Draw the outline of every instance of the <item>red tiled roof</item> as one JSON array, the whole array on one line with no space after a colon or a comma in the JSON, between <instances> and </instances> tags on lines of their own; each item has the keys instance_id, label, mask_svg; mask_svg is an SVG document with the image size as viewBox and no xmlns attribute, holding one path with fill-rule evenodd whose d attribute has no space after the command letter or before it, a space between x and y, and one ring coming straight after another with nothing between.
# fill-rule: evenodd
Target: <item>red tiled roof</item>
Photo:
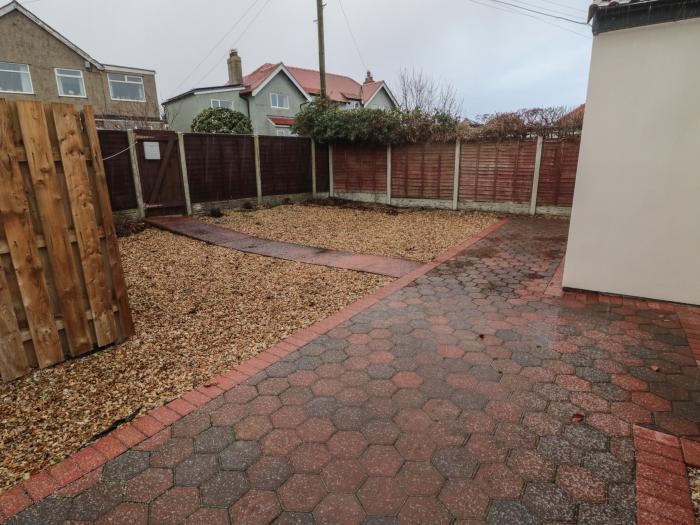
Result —
<instances>
[{"instance_id":1,"label":"red tiled roof","mask_svg":"<svg viewBox=\"0 0 700 525\"><path fill-rule=\"evenodd\" d=\"M290 126L294 124L295 120L294 118L282 117L270 117L270 119L274 124L279 125L285 125Z\"/></svg>"},{"instance_id":2,"label":"red tiled roof","mask_svg":"<svg viewBox=\"0 0 700 525\"><path fill-rule=\"evenodd\" d=\"M371 98L374 93L384 84L383 80L362 85L348 76L326 73L327 94L328 98L336 102L346 103L352 100L362 101L364 103ZM308 94L315 95L320 94L320 76L318 71L314 70L290 66L285 66L287 70ZM244 77L244 82L247 86L243 93L248 93L253 91L269 77L282 63L266 63Z\"/></svg>"},{"instance_id":3,"label":"red tiled roof","mask_svg":"<svg viewBox=\"0 0 700 525\"><path fill-rule=\"evenodd\" d=\"M369 82L362 85L362 101L365 105L379 89L384 83L383 81L376 81L374 82Z\"/></svg>"}]
</instances>

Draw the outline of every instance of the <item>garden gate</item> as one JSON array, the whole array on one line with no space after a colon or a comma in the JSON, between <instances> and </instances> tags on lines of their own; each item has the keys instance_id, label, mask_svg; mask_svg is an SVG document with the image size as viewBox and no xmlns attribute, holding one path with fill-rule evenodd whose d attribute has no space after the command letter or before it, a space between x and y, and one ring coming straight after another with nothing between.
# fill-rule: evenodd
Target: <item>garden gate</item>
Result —
<instances>
[{"instance_id":1,"label":"garden gate","mask_svg":"<svg viewBox=\"0 0 700 525\"><path fill-rule=\"evenodd\" d=\"M178 134L174 132L157 130L135 130L133 137L132 159L136 158L145 215L186 214L186 201L182 173Z\"/></svg>"}]
</instances>

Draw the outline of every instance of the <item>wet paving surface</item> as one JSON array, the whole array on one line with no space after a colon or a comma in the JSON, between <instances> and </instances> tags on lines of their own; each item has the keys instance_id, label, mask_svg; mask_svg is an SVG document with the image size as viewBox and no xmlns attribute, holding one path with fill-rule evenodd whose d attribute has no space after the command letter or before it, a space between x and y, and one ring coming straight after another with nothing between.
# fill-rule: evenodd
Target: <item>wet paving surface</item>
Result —
<instances>
[{"instance_id":1,"label":"wet paving surface","mask_svg":"<svg viewBox=\"0 0 700 525\"><path fill-rule=\"evenodd\" d=\"M203 524L294 523L440 524L635 523L635 468L631 426L640 423L674 435L697 435L700 418L700 376L676 314L640 303L606 304L588 296L551 297L543 294L563 255L568 223L559 220L513 219L468 250L288 356L88 476L12 518L7 523Z\"/></svg>"}]
</instances>

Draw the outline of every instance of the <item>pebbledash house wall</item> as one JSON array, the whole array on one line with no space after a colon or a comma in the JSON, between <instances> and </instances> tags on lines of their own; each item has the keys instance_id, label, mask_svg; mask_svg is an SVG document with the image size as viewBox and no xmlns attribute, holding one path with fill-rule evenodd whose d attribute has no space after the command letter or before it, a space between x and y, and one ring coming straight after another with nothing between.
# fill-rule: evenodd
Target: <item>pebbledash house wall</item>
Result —
<instances>
[{"instance_id":1,"label":"pebbledash house wall","mask_svg":"<svg viewBox=\"0 0 700 525\"><path fill-rule=\"evenodd\" d=\"M700 146L700 73L697 54L700 49L700 18L599 33L594 40L577 179L563 281L566 287L695 304L700 304L700 172L697 164Z\"/></svg>"},{"instance_id":2,"label":"pebbledash house wall","mask_svg":"<svg viewBox=\"0 0 700 525\"><path fill-rule=\"evenodd\" d=\"M284 73L277 73L254 97L252 94L244 95L249 104L248 115L252 122L255 133L262 135L276 135L275 125L270 121L270 117L284 117L293 118L299 111L303 102L307 102L306 98L290 80ZM288 96L289 100L289 109L272 108L270 96L271 93L283 94Z\"/></svg>"},{"instance_id":3,"label":"pebbledash house wall","mask_svg":"<svg viewBox=\"0 0 700 525\"><path fill-rule=\"evenodd\" d=\"M171 130L183 132L190 132L193 119L204 109L211 107L211 100L223 100L233 102L233 109L242 113L248 117L248 106L246 101L239 96L240 88L213 88L209 89L196 90L193 94L170 101L164 105L165 114Z\"/></svg>"},{"instance_id":4,"label":"pebbledash house wall","mask_svg":"<svg viewBox=\"0 0 700 525\"><path fill-rule=\"evenodd\" d=\"M301 94L296 86L283 74L277 74L255 97L250 94L241 94L241 88L218 88L196 90L193 94L167 102L165 109L170 128L175 131L190 132L193 119L203 110L210 107L212 99L232 101L234 105L233 109L242 113L250 118L256 134L265 135L276 135L275 125L270 121L270 117L282 117L293 118L299 111L303 102L307 102L306 98ZM270 93L284 94L288 96L289 108L285 109L271 107Z\"/></svg>"},{"instance_id":5,"label":"pebbledash house wall","mask_svg":"<svg viewBox=\"0 0 700 525\"><path fill-rule=\"evenodd\" d=\"M34 94L29 94L0 92L0 97L9 100L39 100L45 102L60 102L73 104L80 107L86 104L92 104L98 125L103 128L148 127L160 128L164 124L160 119L160 106L157 97L155 75L147 70L139 70L133 74L143 77L146 102L136 102L112 100L110 96L107 72L99 70L93 65L86 69L86 60L69 47L18 11L12 11L0 18L0 61L29 65ZM86 98L59 96L55 73L55 67L82 70L86 94Z\"/></svg>"}]
</instances>

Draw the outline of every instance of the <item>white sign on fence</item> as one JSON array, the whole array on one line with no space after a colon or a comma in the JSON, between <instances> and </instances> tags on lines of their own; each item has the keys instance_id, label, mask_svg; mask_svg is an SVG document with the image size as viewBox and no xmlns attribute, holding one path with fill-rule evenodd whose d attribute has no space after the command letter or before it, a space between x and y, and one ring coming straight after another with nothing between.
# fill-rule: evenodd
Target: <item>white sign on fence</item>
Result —
<instances>
[{"instance_id":1,"label":"white sign on fence","mask_svg":"<svg viewBox=\"0 0 700 525\"><path fill-rule=\"evenodd\" d=\"M147 141L143 142L145 160L161 160L160 148L160 144L157 142Z\"/></svg>"}]
</instances>

